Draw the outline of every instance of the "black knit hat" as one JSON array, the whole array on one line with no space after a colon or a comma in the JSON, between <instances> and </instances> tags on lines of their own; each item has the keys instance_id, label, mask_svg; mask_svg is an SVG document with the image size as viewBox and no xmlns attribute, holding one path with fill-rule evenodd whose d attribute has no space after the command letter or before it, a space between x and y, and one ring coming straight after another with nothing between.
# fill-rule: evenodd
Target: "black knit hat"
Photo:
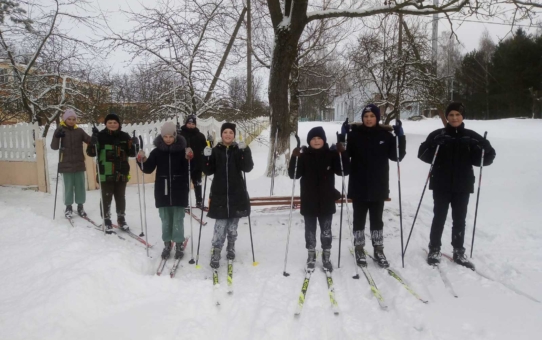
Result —
<instances>
[{"instance_id":1,"label":"black knit hat","mask_svg":"<svg viewBox=\"0 0 542 340\"><path fill-rule=\"evenodd\" d=\"M121 127L121 123L119 118L116 114L112 113L111 113L107 115L104 120L104 124L107 124L107 121L112 120L118 121L116 122L119 123L119 128Z\"/></svg>"},{"instance_id":2,"label":"black knit hat","mask_svg":"<svg viewBox=\"0 0 542 340\"><path fill-rule=\"evenodd\" d=\"M365 113L370 112L371 112L375 115L377 124L380 120L380 111L379 107L374 104L369 104L363 109L362 116L362 120Z\"/></svg>"},{"instance_id":3,"label":"black knit hat","mask_svg":"<svg viewBox=\"0 0 542 340\"><path fill-rule=\"evenodd\" d=\"M451 102L446 109L445 114L446 116L446 118L451 111L456 111L460 113L463 117L464 120L465 116L465 108L463 104L459 102Z\"/></svg>"},{"instance_id":4,"label":"black knit hat","mask_svg":"<svg viewBox=\"0 0 542 340\"><path fill-rule=\"evenodd\" d=\"M184 124L186 125L188 123L192 123L196 125L197 118L196 115L188 115L185 120Z\"/></svg>"},{"instance_id":5,"label":"black knit hat","mask_svg":"<svg viewBox=\"0 0 542 340\"><path fill-rule=\"evenodd\" d=\"M320 137L326 144L327 140L326 135L324 130L323 127L319 126L317 127L315 127L310 130L307 136L307 142L310 146L310 141L315 137Z\"/></svg>"},{"instance_id":6,"label":"black knit hat","mask_svg":"<svg viewBox=\"0 0 542 340\"><path fill-rule=\"evenodd\" d=\"M234 137L236 134L236 124L227 122L222 125L220 131L222 136L223 131L226 129L231 129L234 133Z\"/></svg>"}]
</instances>

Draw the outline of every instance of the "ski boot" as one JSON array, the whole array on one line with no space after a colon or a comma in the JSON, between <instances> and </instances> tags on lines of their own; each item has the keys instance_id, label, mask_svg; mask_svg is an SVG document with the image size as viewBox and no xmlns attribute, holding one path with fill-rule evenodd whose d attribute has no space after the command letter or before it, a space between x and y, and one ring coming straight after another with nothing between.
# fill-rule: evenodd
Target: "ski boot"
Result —
<instances>
[{"instance_id":1,"label":"ski boot","mask_svg":"<svg viewBox=\"0 0 542 340\"><path fill-rule=\"evenodd\" d=\"M476 269L475 268L474 264L469 261L465 255L465 249L463 248L454 248L453 253L453 258L454 262L458 264L466 267L474 271Z\"/></svg>"},{"instance_id":2,"label":"ski boot","mask_svg":"<svg viewBox=\"0 0 542 340\"><path fill-rule=\"evenodd\" d=\"M315 249L309 249L308 252L308 256L306 266L306 271L314 271L315 267L316 254Z\"/></svg>"},{"instance_id":3,"label":"ski boot","mask_svg":"<svg viewBox=\"0 0 542 340\"><path fill-rule=\"evenodd\" d=\"M83 204L78 204L77 208L77 212L79 216L83 218L87 217L87 213L84 211Z\"/></svg>"},{"instance_id":4,"label":"ski boot","mask_svg":"<svg viewBox=\"0 0 542 340\"><path fill-rule=\"evenodd\" d=\"M72 218L73 214L72 206L70 205L66 205L65 216L65 217L69 219Z\"/></svg>"},{"instance_id":5,"label":"ski boot","mask_svg":"<svg viewBox=\"0 0 542 340\"><path fill-rule=\"evenodd\" d=\"M171 249L171 242L169 241L165 242L164 243L165 247L161 255L161 258L165 260L169 258L170 257Z\"/></svg>"},{"instance_id":6,"label":"ski boot","mask_svg":"<svg viewBox=\"0 0 542 340\"><path fill-rule=\"evenodd\" d=\"M441 255L440 251L440 247L432 247L430 244L429 246L429 250L427 258L427 263L430 265L439 265L440 263Z\"/></svg>"},{"instance_id":7,"label":"ski boot","mask_svg":"<svg viewBox=\"0 0 542 340\"><path fill-rule=\"evenodd\" d=\"M112 224L111 219L107 218L105 219L104 220L105 226L107 230L111 230L113 228Z\"/></svg>"},{"instance_id":8,"label":"ski boot","mask_svg":"<svg viewBox=\"0 0 542 340\"><path fill-rule=\"evenodd\" d=\"M322 255L322 261L325 272L326 271L332 272L333 271L333 267L330 258L330 249L324 249Z\"/></svg>"},{"instance_id":9,"label":"ski boot","mask_svg":"<svg viewBox=\"0 0 542 340\"><path fill-rule=\"evenodd\" d=\"M211 268L218 269L220 265L219 260L220 262L221 254L220 256L221 250L220 248L213 248L212 253L211 260L210 264Z\"/></svg>"},{"instance_id":10,"label":"ski boot","mask_svg":"<svg viewBox=\"0 0 542 340\"><path fill-rule=\"evenodd\" d=\"M175 249L176 249L175 253L174 258L178 260L179 259L183 259L181 258L185 255L184 254L183 242L178 242L180 243L176 243L176 245Z\"/></svg>"},{"instance_id":11,"label":"ski boot","mask_svg":"<svg viewBox=\"0 0 542 340\"><path fill-rule=\"evenodd\" d=\"M364 267L367 266L366 255L363 246L359 245L355 247L355 256L357 265L360 266Z\"/></svg>"},{"instance_id":12,"label":"ski boot","mask_svg":"<svg viewBox=\"0 0 542 340\"><path fill-rule=\"evenodd\" d=\"M375 260L380 267L383 268L387 268L389 267L389 263L386 258L383 251L384 246L374 246L374 256Z\"/></svg>"},{"instance_id":13,"label":"ski boot","mask_svg":"<svg viewBox=\"0 0 542 340\"><path fill-rule=\"evenodd\" d=\"M129 226L127 224L123 215L119 215L117 219L117 222L120 229L124 231L128 231L129 230Z\"/></svg>"},{"instance_id":14,"label":"ski boot","mask_svg":"<svg viewBox=\"0 0 542 340\"><path fill-rule=\"evenodd\" d=\"M234 260L235 258L235 243L233 242L228 242L227 249L227 256L226 256L228 260Z\"/></svg>"}]
</instances>

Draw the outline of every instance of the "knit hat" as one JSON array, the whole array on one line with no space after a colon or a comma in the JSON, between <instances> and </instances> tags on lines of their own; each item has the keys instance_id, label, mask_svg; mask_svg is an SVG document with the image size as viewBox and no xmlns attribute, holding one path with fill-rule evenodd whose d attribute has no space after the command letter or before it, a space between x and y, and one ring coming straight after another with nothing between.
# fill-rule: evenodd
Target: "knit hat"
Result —
<instances>
[{"instance_id":1,"label":"knit hat","mask_svg":"<svg viewBox=\"0 0 542 340\"><path fill-rule=\"evenodd\" d=\"M174 136L174 138L177 134L176 124L171 121L168 122L164 123L164 124L161 128L161 136L163 137L167 135Z\"/></svg>"},{"instance_id":2,"label":"knit hat","mask_svg":"<svg viewBox=\"0 0 542 340\"><path fill-rule=\"evenodd\" d=\"M222 136L223 131L226 129L231 129L234 133L234 137L236 134L236 124L227 122L222 125L220 131Z\"/></svg>"},{"instance_id":3,"label":"knit hat","mask_svg":"<svg viewBox=\"0 0 542 340\"><path fill-rule=\"evenodd\" d=\"M74 117L77 118L75 111L72 109L67 109L64 113L62 117L62 120L65 121L70 117Z\"/></svg>"},{"instance_id":4,"label":"knit hat","mask_svg":"<svg viewBox=\"0 0 542 340\"><path fill-rule=\"evenodd\" d=\"M317 127L315 127L310 130L307 137L307 142L310 146L310 141L315 137L319 137L326 143L327 140L325 132L323 128L324 127L319 126Z\"/></svg>"},{"instance_id":5,"label":"knit hat","mask_svg":"<svg viewBox=\"0 0 542 340\"><path fill-rule=\"evenodd\" d=\"M459 112L465 119L465 108L463 104L459 102L451 102L446 109L445 114L447 118L448 114L452 111L456 111Z\"/></svg>"},{"instance_id":6,"label":"knit hat","mask_svg":"<svg viewBox=\"0 0 542 340\"><path fill-rule=\"evenodd\" d=\"M197 119L196 115L188 115L185 120L185 126L188 123L192 123L196 125L196 119Z\"/></svg>"},{"instance_id":7,"label":"knit hat","mask_svg":"<svg viewBox=\"0 0 542 340\"><path fill-rule=\"evenodd\" d=\"M363 109L362 116L362 120L365 113L370 112L371 112L375 115L377 122L377 124L380 120L380 111L379 107L373 104L369 104Z\"/></svg>"},{"instance_id":8,"label":"knit hat","mask_svg":"<svg viewBox=\"0 0 542 340\"><path fill-rule=\"evenodd\" d=\"M112 113L111 113L107 115L104 120L104 124L107 124L107 121L112 120L118 121L116 122L119 123L119 127L120 129L121 125L119 117L116 114Z\"/></svg>"}]
</instances>

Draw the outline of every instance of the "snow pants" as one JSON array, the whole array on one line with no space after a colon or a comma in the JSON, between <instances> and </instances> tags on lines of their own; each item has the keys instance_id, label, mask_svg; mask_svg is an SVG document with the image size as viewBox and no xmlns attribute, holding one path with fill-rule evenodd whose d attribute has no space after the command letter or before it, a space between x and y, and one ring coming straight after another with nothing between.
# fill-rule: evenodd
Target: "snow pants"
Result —
<instances>
[{"instance_id":1,"label":"snow pants","mask_svg":"<svg viewBox=\"0 0 542 340\"><path fill-rule=\"evenodd\" d=\"M430 238L430 247L441 247L441 239L450 204L452 208L452 218L453 222L452 227L452 241L451 243L454 248L463 248L464 241L467 211L470 193L455 193L443 191L433 191L434 207L434 215L431 227Z\"/></svg>"},{"instance_id":2,"label":"snow pants","mask_svg":"<svg viewBox=\"0 0 542 340\"><path fill-rule=\"evenodd\" d=\"M354 246L365 246L365 236L364 231L366 222L367 212L369 212L370 226L371 237L373 246L383 246L383 228L384 224L382 219L384 207L384 201L363 201L353 200L353 220Z\"/></svg>"},{"instance_id":3,"label":"snow pants","mask_svg":"<svg viewBox=\"0 0 542 340\"><path fill-rule=\"evenodd\" d=\"M217 219L215 223L214 229L214 233L212 243L213 248L222 249L227 236L228 243L234 244L237 238L237 230L238 226L239 218L231 218L229 219Z\"/></svg>"},{"instance_id":4,"label":"snow pants","mask_svg":"<svg viewBox=\"0 0 542 340\"><path fill-rule=\"evenodd\" d=\"M64 183L64 201L66 206L72 205L74 202L74 196L75 198L75 204L84 204L86 200L85 174L84 170L79 172L71 173L63 173L62 175Z\"/></svg>"},{"instance_id":5,"label":"snow pants","mask_svg":"<svg viewBox=\"0 0 542 340\"><path fill-rule=\"evenodd\" d=\"M101 182L102 198L105 211L105 218L110 219L111 215L110 210L113 197L114 197L116 206L116 210L117 216L124 216L126 207L126 199L125 194L127 182ZM100 208L101 211L101 205Z\"/></svg>"},{"instance_id":6,"label":"snow pants","mask_svg":"<svg viewBox=\"0 0 542 340\"><path fill-rule=\"evenodd\" d=\"M162 224L162 241L167 242L172 241L176 243L180 243L184 242L184 222L185 212L184 207L176 206L172 206L168 207L162 207L158 208Z\"/></svg>"},{"instance_id":7,"label":"snow pants","mask_svg":"<svg viewBox=\"0 0 542 340\"><path fill-rule=\"evenodd\" d=\"M317 241L316 239L317 221L318 220L320 227L320 238L322 249L331 249L332 245L332 232L331 228L332 220L333 215L316 216L312 215L304 215L305 225L305 235L306 249L315 249Z\"/></svg>"}]
</instances>

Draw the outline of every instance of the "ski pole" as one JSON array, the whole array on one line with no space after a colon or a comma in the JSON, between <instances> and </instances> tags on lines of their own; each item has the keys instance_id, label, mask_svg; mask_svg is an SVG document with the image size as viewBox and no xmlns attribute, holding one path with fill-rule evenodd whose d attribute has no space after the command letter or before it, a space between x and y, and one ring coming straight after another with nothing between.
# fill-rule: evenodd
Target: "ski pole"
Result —
<instances>
[{"instance_id":1,"label":"ski pole","mask_svg":"<svg viewBox=\"0 0 542 340\"><path fill-rule=\"evenodd\" d=\"M59 174L59 167L60 163L62 160L62 142L63 138L61 137L60 136L59 147L59 160L57 166L57 172L56 183L55 196L54 205L53 216L53 220L55 219L56 213L57 194L58 190Z\"/></svg>"},{"instance_id":2,"label":"ski pole","mask_svg":"<svg viewBox=\"0 0 542 340\"><path fill-rule=\"evenodd\" d=\"M401 243L402 255L402 266L404 269L404 255L403 248L404 250L403 243L403 234L402 213L402 201L401 190L400 169L400 148L399 137L396 133L396 151L397 165L398 187L399 202L400 222ZM396 126L399 120L399 119L397 116L396 121Z\"/></svg>"},{"instance_id":3,"label":"ski pole","mask_svg":"<svg viewBox=\"0 0 542 340\"><path fill-rule=\"evenodd\" d=\"M482 146L481 162L480 165L479 186L478 184L477 197L476 204L474 221L473 232L470 257L472 258L474 242L476 225L477 219L478 206L480 194L481 185L482 177L482 173L484 161L485 150ZM487 134L487 130L484 134L484 143L486 140Z\"/></svg>"},{"instance_id":4,"label":"ski pole","mask_svg":"<svg viewBox=\"0 0 542 340\"><path fill-rule=\"evenodd\" d=\"M345 203L347 212L347 223L349 227L349 231L352 236L353 232L350 220L350 214L347 197L342 199L345 199ZM340 161L342 177L342 192L346 192L345 188L346 188L344 172L344 169L342 159L342 155L340 155ZM353 257L353 258L355 266L355 273L356 273L353 277L353 279L359 279L359 274L358 267L355 255L355 253L354 252ZM351 244L354 249L354 239L352 238Z\"/></svg>"},{"instance_id":5,"label":"ski pole","mask_svg":"<svg viewBox=\"0 0 542 340\"><path fill-rule=\"evenodd\" d=\"M107 234L105 222L105 218L106 212L104 206L102 182L101 181L101 175L99 159L98 147L98 143L94 144L96 161L96 166L98 173L98 180L100 191L100 202L102 213L102 223L103 227L104 235ZM94 125L93 123L93 130L98 128Z\"/></svg>"},{"instance_id":6,"label":"ski pole","mask_svg":"<svg viewBox=\"0 0 542 340\"><path fill-rule=\"evenodd\" d=\"M140 211L140 224L141 234L138 236L144 236L143 227L142 207L141 198L141 192L139 174L139 165L137 161L137 155L141 149L140 148L136 148L136 173L138 189L138 200ZM134 129L133 133L133 137L136 137L136 133Z\"/></svg>"},{"instance_id":7,"label":"ski pole","mask_svg":"<svg viewBox=\"0 0 542 340\"><path fill-rule=\"evenodd\" d=\"M341 170L342 180L341 199L340 220L339 240L338 259L338 268L340 268L341 251L342 231L343 214L344 198L344 187L345 189L344 183L345 179L343 170L342 165L342 158L341 160ZM336 132L337 138L337 142L340 142L339 132ZM341 153L339 153L339 157L341 157Z\"/></svg>"},{"instance_id":8,"label":"ski pole","mask_svg":"<svg viewBox=\"0 0 542 340\"><path fill-rule=\"evenodd\" d=\"M254 250L252 232L251 225L250 212L249 212L248 217L249 225L249 229L251 245L253 261L253 266L257 266L259 264L255 260ZM246 195L247 202L249 206L249 210L250 210L250 200L246 183L246 175L245 171L243 171L243 175L245 191ZM242 149L243 153L242 159L243 158L244 160L244 149ZM241 140L242 142L242 136L240 136Z\"/></svg>"},{"instance_id":9,"label":"ski pole","mask_svg":"<svg viewBox=\"0 0 542 340\"><path fill-rule=\"evenodd\" d=\"M188 263L193 264L195 263L194 258L193 236L193 225L191 195L191 159L189 159L188 162L188 175L189 183L188 181L189 187L189 211L190 217L189 215L191 234L190 233L191 244L191 259Z\"/></svg>"},{"instance_id":10,"label":"ski pole","mask_svg":"<svg viewBox=\"0 0 542 340\"><path fill-rule=\"evenodd\" d=\"M196 258L196 268L198 269L201 267L198 265L199 259L200 244L201 238L201 234L203 222L203 218L204 206L206 190L207 182L207 175L205 175L204 192L203 190L202 206L200 220L200 227L199 231L198 242ZM207 145L208 147L212 147L210 142L207 139ZM209 156L208 155L207 160L209 160Z\"/></svg>"},{"instance_id":11,"label":"ski pole","mask_svg":"<svg viewBox=\"0 0 542 340\"><path fill-rule=\"evenodd\" d=\"M142 177L142 184L143 200L142 198L143 204L143 214L144 218L145 234L145 240L147 245L146 247L147 255L149 258L148 234L147 223L146 204L145 183L144 177L144 173L145 172L141 171ZM140 133L139 138L140 144L140 148L144 148L143 140Z\"/></svg>"},{"instance_id":12,"label":"ski pole","mask_svg":"<svg viewBox=\"0 0 542 340\"><path fill-rule=\"evenodd\" d=\"M286 248L283 275L287 277L290 275L286 270L287 268L287 262L289 245L289 241L291 228L294 199L295 186L297 173L297 169L299 156L296 156L295 166L294 171L294 175L292 188L291 201L289 220ZM301 148L300 147L300 139L296 132L295 136L297 143L297 149Z\"/></svg>"},{"instance_id":13,"label":"ski pole","mask_svg":"<svg viewBox=\"0 0 542 340\"><path fill-rule=\"evenodd\" d=\"M437 145L434 156L432 160L431 164L425 184L422 193L419 203L417 208L409 235L404 249L402 253L403 258L404 258L412 233L419 211L424 195L428 183L430 179L431 174L440 146L441 145ZM443 130L442 135L446 132Z\"/></svg>"}]
</instances>

